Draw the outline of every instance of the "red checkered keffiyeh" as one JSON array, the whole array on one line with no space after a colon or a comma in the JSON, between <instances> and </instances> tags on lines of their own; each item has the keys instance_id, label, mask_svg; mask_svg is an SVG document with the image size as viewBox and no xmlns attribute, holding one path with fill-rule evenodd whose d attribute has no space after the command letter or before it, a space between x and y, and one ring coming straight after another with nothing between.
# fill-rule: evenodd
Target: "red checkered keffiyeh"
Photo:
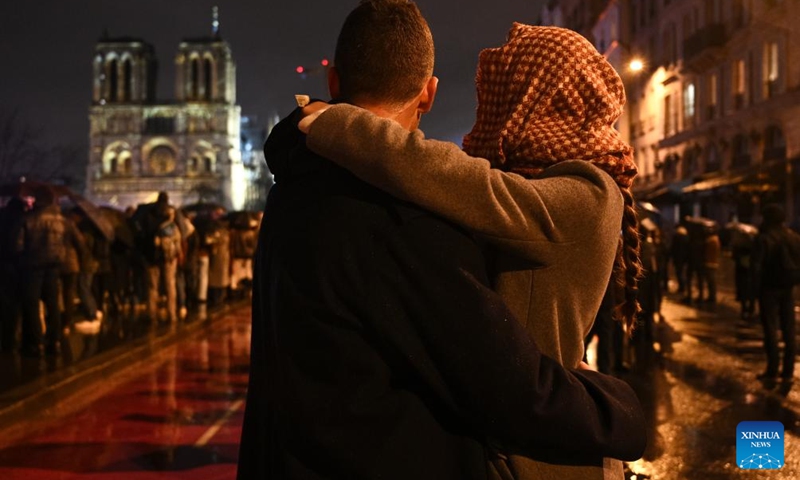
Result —
<instances>
[{"instance_id":1,"label":"red checkered keffiyeh","mask_svg":"<svg viewBox=\"0 0 800 480\"><path fill-rule=\"evenodd\" d=\"M624 88L618 74L590 42L576 32L564 28L531 26L515 23L510 31L507 43L501 47L483 50L480 55L476 84L478 99L477 120L472 130L464 139L463 149L472 156L486 158L496 167L531 178L547 167L565 160L587 160L608 173L622 189L630 187L637 172L630 145L622 140L613 125L621 114L625 99Z\"/></svg>"}]
</instances>

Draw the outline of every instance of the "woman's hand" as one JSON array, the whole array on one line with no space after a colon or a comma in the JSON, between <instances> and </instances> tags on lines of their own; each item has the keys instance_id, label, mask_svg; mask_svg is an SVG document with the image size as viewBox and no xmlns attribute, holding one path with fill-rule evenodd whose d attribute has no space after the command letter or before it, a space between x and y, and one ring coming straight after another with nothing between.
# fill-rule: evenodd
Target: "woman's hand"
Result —
<instances>
[{"instance_id":1,"label":"woman's hand","mask_svg":"<svg viewBox=\"0 0 800 480\"><path fill-rule=\"evenodd\" d=\"M298 125L298 129L303 133L308 135L311 125L317 117L331 106L325 102L314 102L302 108L303 117Z\"/></svg>"}]
</instances>

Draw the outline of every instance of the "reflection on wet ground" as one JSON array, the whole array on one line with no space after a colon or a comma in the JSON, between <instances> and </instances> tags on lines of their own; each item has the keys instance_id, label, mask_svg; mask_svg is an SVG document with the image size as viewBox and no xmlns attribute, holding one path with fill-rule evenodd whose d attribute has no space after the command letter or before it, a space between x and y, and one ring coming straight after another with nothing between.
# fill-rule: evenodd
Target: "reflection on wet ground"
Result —
<instances>
[{"instance_id":1,"label":"reflection on wet ground","mask_svg":"<svg viewBox=\"0 0 800 480\"><path fill-rule=\"evenodd\" d=\"M0 408L6 404L5 400L13 400L16 394L13 390L22 387L40 388L43 383L63 372L64 376L72 375L76 369L83 368L104 355L119 351L119 348L166 337L177 330L207 319L206 307L202 305L190 311L189 315L177 325L166 322L153 322L147 317L143 308L130 307L103 319L99 331L88 333L74 327L65 335L61 345L62 352L58 355L50 355L43 358L24 356L17 352L0 352L0 368L4 372L0 377Z\"/></svg>"},{"instance_id":2,"label":"reflection on wet ground","mask_svg":"<svg viewBox=\"0 0 800 480\"><path fill-rule=\"evenodd\" d=\"M638 478L648 478L660 480L754 478L800 478L800 397L791 383L762 383L755 376L765 368L759 324L754 320L742 320L730 303L718 305L714 310L698 310L674 301L667 301L662 309L665 319L657 334L659 352L654 355L648 368L624 376L638 393L647 413L650 439L648 447L642 459L629 465L631 471L639 474ZM779 471L770 472L738 469L736 462L736 428L741 421L780 420L785 428L785 466Z\"/></svg>"},{"instance_id":3,"label":"reflection on wet ground","mask_svg":"<svg viewBox=\"0 0 800 480\"><path fill-rule=\"evenodd\" d=\"M142 479L159 478L190 479L234 479L247 379L247 365L249 361L249 308L235 311L186 339L169 347L141 366L132 380L125 380L75 414L48 425L37 433L11 445L0 445L0 478L48 480L55 479Z\"/></svg>"}]
</instances>

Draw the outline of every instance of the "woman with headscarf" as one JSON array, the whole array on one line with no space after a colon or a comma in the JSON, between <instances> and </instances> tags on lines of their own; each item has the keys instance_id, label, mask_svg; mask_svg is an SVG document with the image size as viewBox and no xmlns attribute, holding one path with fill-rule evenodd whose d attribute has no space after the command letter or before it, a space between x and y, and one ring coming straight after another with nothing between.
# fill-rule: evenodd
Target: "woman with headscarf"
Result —
<instances>
[{"instance_id":1,"label":"woman with headscarf","mask_svg":"<svg viewBox=\"0 0 800 480\"><path fill-rule=\"evenodd\" d=\"M617 73L587 40L575 32L558 27L536 27L515 23L504 46L481 52L477 77L478 106L476 123L464 140L464 152L454 144L425 139L421 131L409 132L394 122L349 105L332 105L301 121L308 148L353 172L358 177L402 199L409 200L475 232L485 242L495 276L495 286L519 321L523 322L544 353L575 369L581 364L585 340L611 278L618 290L617 314L631 330L639 309L636 297L637 280L641 272L636 212L630 188L637 171L630 148L613 128L625 102L624 88ZM497 455L493 463L497 475L521 479L543 478L580 479L623 478L621 461L600 458L595 465L568 465L570 456L523 452L554 463L533 460L521 455ZM515 452L511 445L497 447L505 453Z\"/></svg>"}]
</instances>

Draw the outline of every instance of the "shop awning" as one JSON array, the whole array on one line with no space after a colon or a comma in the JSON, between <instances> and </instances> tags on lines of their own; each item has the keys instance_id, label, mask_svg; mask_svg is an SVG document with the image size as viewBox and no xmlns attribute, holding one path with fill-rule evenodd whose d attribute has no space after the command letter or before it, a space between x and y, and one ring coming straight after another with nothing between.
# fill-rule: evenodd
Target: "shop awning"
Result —
<instances>
[{"instance_id":1,"label":"shop awning","mask_svg":"<svg viewBox=\"0 0 800 480\"><path fill-rule=\"evenodd\" d=\"M682 192L682 189L686 187L692 180L682 180L670 183L666 185L662 184L656 187L643 192L639 195L635 195L638 200L642 201L655 202L666 199L679 197Z\"/></svg>"},{"instance_id":2,"label":"shop awning","mask_svg":"<svg viewBox=\"0 0 800 480\"><path fill-rule=\"evenodd\" d=\"M724 187L737 184L741 182L747 177L747 173L732 174L734 173L727 173L694 183L685 187L680 191L683 193L693 193L706 191Z\"/></svg>"}]
</instances>

